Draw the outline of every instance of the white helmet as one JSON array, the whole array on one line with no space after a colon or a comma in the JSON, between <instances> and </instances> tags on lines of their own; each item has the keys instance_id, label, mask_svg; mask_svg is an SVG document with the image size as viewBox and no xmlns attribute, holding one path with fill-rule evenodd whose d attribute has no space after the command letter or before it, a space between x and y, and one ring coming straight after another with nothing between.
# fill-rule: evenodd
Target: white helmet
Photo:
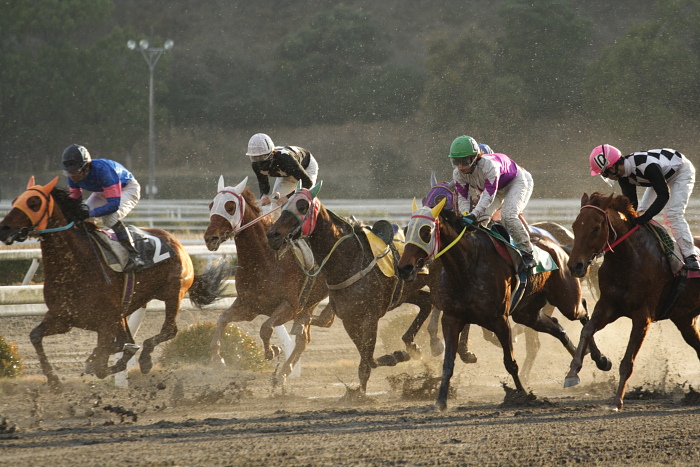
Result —
<instances>
[{"instance_id":1,"label":"white helmet","mask_svg":"<svg viewBox=\"0 0 700 467\"><path fill-rule=\"evenodd\" d=\"M245 154L248 156L257 156L264 155L268 154L272 152L274 148L274 144L269 136L263 133L259 133L252 136L248 144L248 152Z\"/></svg>"}]
</instances>

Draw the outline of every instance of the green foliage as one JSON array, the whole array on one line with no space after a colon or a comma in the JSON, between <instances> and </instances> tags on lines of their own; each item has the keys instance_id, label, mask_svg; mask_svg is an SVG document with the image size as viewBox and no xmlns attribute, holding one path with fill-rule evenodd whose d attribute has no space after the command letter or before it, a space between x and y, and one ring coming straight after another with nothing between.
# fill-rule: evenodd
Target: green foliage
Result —
<instances>
[{"instance_id":1,"label":"green foliage","mask_svg":"<svg viewBox=\"0 0 700 467\"><path fill-rule=\"evenodd\" d=\"M20 356L17 345L13 342L7 342L3 336L0 336L0 378L11 378L21 376L24 367L23 365L24 357Z\"/></svg>"},{"instance_id":2,"label":"green foliage","mask_svg":"<svg viewBox=\"0 0 700 467\"><path fill-rule=\"evenodd\" d=\"M543 113L556 115L577 107L580 102L580 92L584 74L583 62L581 58L586 47L591 23L589 19L578 16L570 0L516 0L505 3L500 10L505 33L501 43L503 51L500 55L500 66L506 73L518 77L531 94L529 103L530 115L537 116Z\"/></svg>"},{"instance_id":3,"label":"green foliage","mask_svg":"<svg viewBox=\"0 0 700 467\"><path fill-rule=\"evenodd\" d=\"M169 366L180 363L202 365L208 365L210 361L210 345L216 327L215 323L209 322L190 326L164 345L161 361L164 365ZM237 326L229 324L226 328L221 338L221 354L225 361L227 369L257 371L264 369L267 365L261 347L249 336Z\"/></svg>"},{"instance_id":4,"label":"green foliage","mask_svg":"<svg viewBox=\"0 0 700 467\"><path fill-rule=\"evenodd\" d=\"M282 39L276 49L276 70L270 78L278 98L283 105L270 115L270 120L297 125L304 125L312 123L340 123L350 120L370 121L409 114L415 110L422 88L422 76L415 71L394 66L386 66L390 55L389 41L379 24L370 17L367 12L340 4L311 18L308 24ZM292 113L278 112L284 107L300 110Z\"/></svg>"},{"instance_id":5,"label":"green foliage","mask_svg":"<svg viewBox=\"0 0 700 467\"><path fill-rule=\"evenodd\" d=\"M494 61L495 50L494 44L490 42L476 29L469 29L456 37L446 34L439 35L429 38L427 45L427 59L428 77L421 101L422 108L428 117L434 130L443 130L458 125L476 134L482 131L493 131L491 127L507 125L509 121L517 121L521 115L521 110L529 97L518 77L499 75L496 71Z\"/></svg>"},{"instance_id":6,"label":"green foliage","mask_svg":"<svg viewBox=\"0 0 700 467\"><path fill-rule=\"evenodd\" d=\"M698 95L693 91L698 78L698 59L670 33L669 29L656 20L633 26L616 45L607 49L589 65L584 96L587 110L595 118L609 125L619 133L632 137L641 137L653 127L657 135L668 130L682 120L688 109L686 102L696 102Z\"/></svg>"}]
</instances>

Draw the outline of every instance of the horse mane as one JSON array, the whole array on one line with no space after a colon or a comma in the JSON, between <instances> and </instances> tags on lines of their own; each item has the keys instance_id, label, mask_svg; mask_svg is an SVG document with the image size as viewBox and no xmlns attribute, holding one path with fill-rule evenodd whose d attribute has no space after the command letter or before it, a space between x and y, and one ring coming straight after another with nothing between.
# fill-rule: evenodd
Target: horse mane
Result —
<instances>
[{"instance_id":1,"label":"horse mane","mask_svg":"<svg viewBox=\"0 0 700 467\"><path fill-rule=\"evenodd\" d=\"M83 200L70 197L69 189L57 186L52 190L51 194L56 204L60 209L68 222L75 221L77 213L80 211L80 207Z\"/></svg>"},{"instance_id":2,"label":"horse mane","mask_svg":"<svg viewBox=\"0 0 700 467\"><path fill-rule=\"evenodd\" d=\"M248 187L245 187L241 194L249 208L253 211L254 217L259 217L261 213L261 210L256 201L255 195L253 193Z\"/></svg>"},{"instance_id":3,"label":"horse mane","mask_svg":"<svg viewBox=\"0 0 700 467\"><path fill-rule=\"evenodd\" d=\"M457 232L461 232L463 225L461 222L461 218L458 214L451 210L443 209L440 214L444 217L445 221Z\"/></svg>"},{"instance_id":4,"label":"horse mane","mask_svg":"<svg viewBox=\"0 0 700 467\"><path fill-rule=\"evenodd\" d=\"M624 214L628 218L637 217L637 214L630 201L625 195L606 195L600 192L595 192L590 195L589 204L599 207L606 206L616 210Z\"/></svg>"}]
</instances>

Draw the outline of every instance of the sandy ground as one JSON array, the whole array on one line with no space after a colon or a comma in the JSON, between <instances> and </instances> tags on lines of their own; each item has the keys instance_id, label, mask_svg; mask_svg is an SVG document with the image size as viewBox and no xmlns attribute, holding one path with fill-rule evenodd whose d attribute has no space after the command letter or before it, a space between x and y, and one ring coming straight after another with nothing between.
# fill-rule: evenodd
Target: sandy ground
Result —
<instances>
[{"instance_id":1,"label":"sandy ground","mask_svg":"<svg viewBox=\"0 0 700 467\"><path fill-rule=\"evenodd\" d=\"M241 373L203 368L166 369L158 365L149 376L132 370L128 389L115 388L113 382L80 375L81 367L74 359L85 360L96 340L95 334L79 330L45 339L47 351L66 386L63 394L51 394L38 370L28 333L40 318L7 318L2 321L2 335L18 344L28 366L25 377L0 382L0 465L444 465L550 465L554 464L651 465L697 465L700 461L700 405L687 404L694 394L688 387L700 388L700 362L671 323L654 324L639 356L623 412L617 413L608 410L631 325L625 319L598 333L601 350L613 361L613 371L603 374L587 359L581 374L582 385L564 390L562 384L571 358L551 336L541 336L542 347L527 385L533 397L515 404L502 385L514 386L502 363L502 350L485 341L477 327L469 342L480 361L469 366L458 361L453 379L454 394L445 413L433 410L434 392L422 398L411 398L398 382L419 384L439 374L443 359L424 355L424 360L373 370L366 399L353 398L358 355L338 320L330 329L314 329L310 347L302 359L301 377L290 379L284 389L273 389L270 377L276 363L263 373ZM215 321L219 311L183 312L177 321L181 329L194 322ZM153 334L161 323L162 315L151 312L135 339L139 342ZM395 325L397 316L414 312L408 307L388 314L381 322L383 327ZM526 351L522 335L515 344L516 358L522 363ZM565 326L577 342L580 324L566 322ZM241 325L248 332L256 336L259 320ZM376 355L384 353L384 343L378 343ZM424 353L429 353L423 335Z\"/></svg>"}]
</instances>

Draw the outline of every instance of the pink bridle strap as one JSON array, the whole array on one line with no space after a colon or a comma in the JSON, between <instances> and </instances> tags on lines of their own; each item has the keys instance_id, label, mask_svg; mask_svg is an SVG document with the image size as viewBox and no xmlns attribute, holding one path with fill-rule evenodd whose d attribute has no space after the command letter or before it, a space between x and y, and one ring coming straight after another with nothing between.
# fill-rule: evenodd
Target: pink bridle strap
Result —
<instances>
[{"instance_id":1,"label":"pink bridle strap","mask_svg":"<svg viewBox=\"0 0 700 467\"><path fill-rule=\"evenodd\" d=\"M636 225L627 232L622 237L618 238L617 233L614 228L611 220L607 211L597 206L591 205L585 205L581 207L581 211L585 208L592 208L597 210L603 213L605 217L606 223L608 227L608 234L606 240L606 245L594 256L599 256L609 251L614 252L613 248L618 245L628 237L640 227L640 225ZM610 232L614 233L614 239L612 245L610 242Z\"/></svg>"}]
</instances>

